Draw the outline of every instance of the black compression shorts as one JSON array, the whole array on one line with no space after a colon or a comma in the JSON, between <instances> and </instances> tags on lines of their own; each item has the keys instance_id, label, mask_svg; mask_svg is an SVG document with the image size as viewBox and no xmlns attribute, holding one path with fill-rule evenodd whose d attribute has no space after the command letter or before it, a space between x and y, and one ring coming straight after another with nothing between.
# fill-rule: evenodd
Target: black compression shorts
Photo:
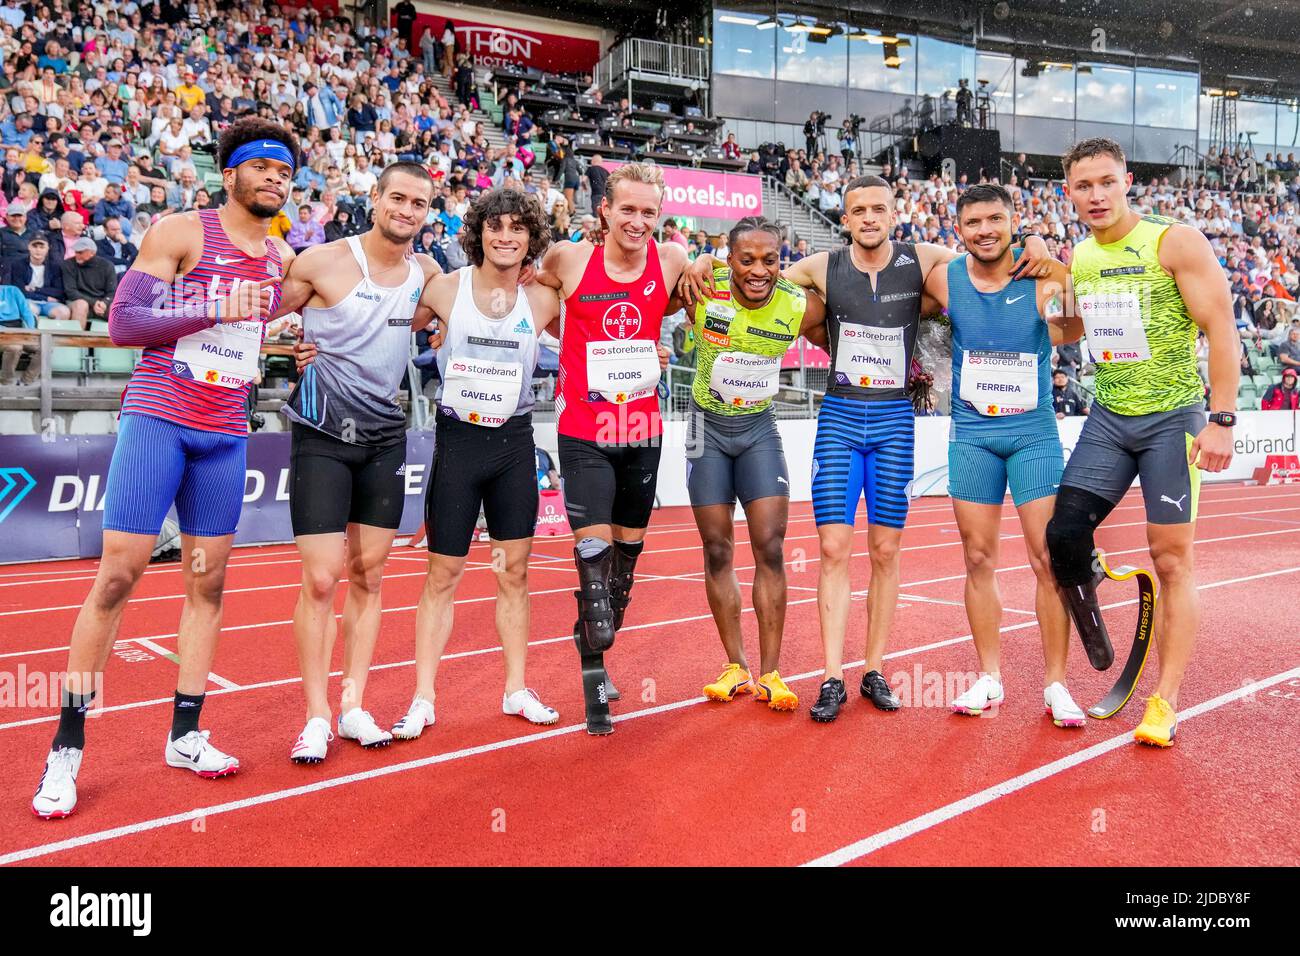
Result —
<instances>
[{"instance_id":1,"label":"black compression shorts","mask_svg":"<svg viewBox=\"0 0 1300 956\"><path fill-rule=\"evenodd\" d=\"M453 557L467 556L481 507L485 514L489 534L494 541L510 541L533 537L538 507L538 489L531 415L513 416L498 428L490 428L439 415L437 421L433 465L424 505L430 552Z\"/></svg>"},{"instance_id":2,"label":"black compression shorts","mask_svg":"<svg viewBox=\"0 0 1300 956\"><path fill-rule=\"evenodd\" d=\"M650 445L607 445L559 434L558 441L563 490L570 524L574 530L596 525L610 524L632 529L647 528L654 504L661 447L658 438Z\"/></svg>"},{"instance_id":3,"label":"black compression shorts","mask_svg":"<svg viewBox=\"0 0 1300 956\"><path fill-rule=\"evenodd\" d=\"M350 523L396 530L400 524L405 498L406 440L378 447L348 443L306 425L293 423L289 484L292 527L295 535L344 532Z\"/></svg>"}]
</instances>

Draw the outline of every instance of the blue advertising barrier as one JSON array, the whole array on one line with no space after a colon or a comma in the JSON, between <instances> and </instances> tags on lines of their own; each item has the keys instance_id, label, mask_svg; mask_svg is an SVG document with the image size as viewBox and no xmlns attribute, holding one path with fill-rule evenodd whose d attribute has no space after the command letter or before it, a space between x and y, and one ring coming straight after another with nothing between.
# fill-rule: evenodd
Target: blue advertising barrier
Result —
<instances>
[{"instance_id":1,"label":"blue advertising barrier","mask_svg":"<svg viewBox=\"0 0 1300 956\"><path fill-rule=\"evenodd\" d=\"M0 436L0 564L57 558L98 557L102 549L102 513L107 474L116 436L90 435L47 438L39 436ZM280 543L292 540L289 506L289 472L290 434L282 432L250 435L243 507L236 544ZM423 494L433 452L433 432L407 432L406 497L400 533L413 534L423 521Z\"/></svg>"}]
</instances>

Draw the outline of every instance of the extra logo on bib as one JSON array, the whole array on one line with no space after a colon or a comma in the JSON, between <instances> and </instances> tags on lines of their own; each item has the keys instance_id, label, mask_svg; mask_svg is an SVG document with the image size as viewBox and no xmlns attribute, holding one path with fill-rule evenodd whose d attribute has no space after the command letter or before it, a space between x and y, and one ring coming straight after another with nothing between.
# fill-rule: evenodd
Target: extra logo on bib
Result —
<instances>
[{"instance_id":1,"label":"extra logo on bib","mask_svg":"<svg viewBox=\"0 0 1300 956\"><path fill-rule=\"evenodd\" d=\"M172 364L172 373L179 378L200 382L206 385L232 389L241 388L254 379L258 372L258 362L263 333L263 323L259 321L240 321L221 324L181 338L176 342Z\"/></svg>"},{"instance_id":2,"label":"extra logo on bib","mask_svg":"<svg viewBox=\"0 0 1300 956\"><path fill-rule=\"evenodd\" d=\"M966 350L962 361L960 397L982 415L993 417L1021 414L1038 406L1038 356L1034 353Z\"/></svg>"},{"instance_id":3,"label":"extra logo on bib","mask_svg":"<svg viewBox=\"0 0 1300 956\"><path fill-rule=\"evenodd\" d=\"M743 352L730 352L717 355L712 365L709 388L712 395L720 401L737 408L750 408L767 403L779 390L779 374L781 370L781 356L764 357Z\"/></svg>"},{"instance_id":4,"label":"extra logo on bib","mask_svg":"<svg viewBox=\"0 0 1300 956\"><path fill-rule=\"evenodd\" d=\"M506 422L517 407L523 380L522 364L479 359L461 359L453 356L448 363L441 401L444 413L472 424L488 427L498 427Z\"/></svg>"},{"instance_id":5,"label":"extra logo on bib","mask_svg":"<svg viewBox=\"0 0 1300 956\"><path fill-rule=\"evenodd\" d=\"M656 388L661 374L655 343L646 339L614 342L591 341L587 343L588 401L603 399L619 405L652 395Z\"/></svg>"},{"instance_id":6,"label":"extra logo on bib","mask_svg":"<svg viewBox=\"0 0 1300 956\"><path fill-rule=\"evenodd\" d=\"M906 387L907 362L903 327L893 329L841 323L835 357L835 380L837 384L868 389L894 389Z\"/></svg>"},{"instance_id":7,"label":"extra logo on bib","mask_svg":"<svg viewBox=\"0 0 1300 956\"><path fill-rule=\"evenodd\" d=\"M1134 291L1121 292L1107 292L1078 296L1079 311L1086 331L1089 349L1094 360L1104 364L1148 360L1151 354L1143 322L1138 293Z\"/></svg>"}]
</instances>

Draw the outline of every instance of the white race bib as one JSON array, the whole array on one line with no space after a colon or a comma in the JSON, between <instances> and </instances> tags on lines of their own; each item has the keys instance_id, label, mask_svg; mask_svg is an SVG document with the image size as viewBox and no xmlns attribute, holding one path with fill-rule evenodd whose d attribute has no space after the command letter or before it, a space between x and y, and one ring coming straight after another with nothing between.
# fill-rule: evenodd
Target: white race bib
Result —
<instances>
[{"instance_id":1,"label":"white race bib","mask_svg":"<svg viewBox=\"0 0 1300 956\"><path fill-rule=\"evenodd\" d=\"M477 425L496 428L505 423L517 408L523 379L523 369L521 363L515 363L452 356L447 365L440 404L453 412L458 419Z\"/></svg>"},{"instance_id":2,"label":"white race bib","mask_svg":"<svg viewBox=\"0 0 1300 956\"><path fill-rule=\"evenodd\" d=\"M712 366L709 388L713 395L721 401L736 408L749 408L768 402L779 390L779 374L781 370L781 356L764 357L744 352L725 352L717 355Z\"/></svg>"},{"instance_id":3,"label":"white race bib","mask_svg":"<svg viewBox=\"0 0 1300 956\"><path fill-rule=\"evenodd\" d=\"M258 370L258 361L263 335L263 323L259 321L238 321L218 325L183 337L175 345L171 371L176 376L223 388L241 388L256 377Z\"/></svg>"},{"instance_id":4,"label":"white race bib","mask_svg":"<svg viewBox=\"0 0 1300 956\"><path fill-rule=\"evenodd\" d=\"M651 395L655 392L661 373L655 342L645 340L626 340L622 341L592 341L587 343L587 367L588 391L616 404L622 404Z\"/></svg>"},{"instance_id":5,"label":"white race bib","mask_svg":"<svg viewBox=\"0 0 1300 956\"><path fill-rule=\"evenodd\" d=\"M1089 350L1094 360L1101 364L1149 360L1151 354L1143 323L1138 293L1134 291L1122 292L1108 292L1078 296L1078 302L1081 316L1086 331Z\"/></svg>"},{"instance_id":6,"label":"white race bib","mask_svg":"<svg viewBox=\"0 0 1300 956\"><path fill-rule=\"evenodd\" d=\"M904 333L906 328L881 328L845 323L840 324L835 363L836 383L868 389L896 389L905 387L907 380L907 364Z\"/></svg>"},{"instance_id":7,"label":"white race bib","mask_svg":"<svg viewBox=\"0 0 1300 956\"><path fill-rule=\"evenodd\" d=\"M1038 407L1038 356L1034 353L972 350L965 350L962 363L960 397L982 415L993 417L1020 414Z\"/></svg>"}]
</instances>

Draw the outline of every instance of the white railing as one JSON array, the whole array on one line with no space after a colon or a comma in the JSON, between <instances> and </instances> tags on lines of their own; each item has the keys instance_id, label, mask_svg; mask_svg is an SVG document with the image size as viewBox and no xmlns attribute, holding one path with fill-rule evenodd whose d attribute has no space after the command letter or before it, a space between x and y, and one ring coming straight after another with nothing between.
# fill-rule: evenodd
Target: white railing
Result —
<instances>
[{"instance_id":1,"label":"white railing","mask_svg":"<svg viewBox=\"0 0 1300 956\"><path fill-rule=\"evenodd\" d=\"M598 86L607 87L615 80L629 73L655 74L684 79L707 80L709 75L709 57L706 49L637 38L629 38L612 48L597 64L595 79Z\"/></svg>"}]
</instances>

